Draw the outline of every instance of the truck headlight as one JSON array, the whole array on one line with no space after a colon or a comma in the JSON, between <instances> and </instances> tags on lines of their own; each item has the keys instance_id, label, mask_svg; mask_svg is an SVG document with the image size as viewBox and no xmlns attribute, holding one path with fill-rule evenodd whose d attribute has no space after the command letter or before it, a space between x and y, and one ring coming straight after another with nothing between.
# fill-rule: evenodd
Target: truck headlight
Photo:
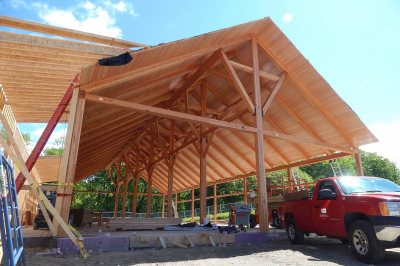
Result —
<instances>
[{"instance_id":1,"label":"truck headlight","mask_svg":"<svg viewBox=\"0 0 400 266\"><path fill-rule=\"evenodd\" d=\"M379 205L382 216L400 216L400 202L380 202Z\"/></svg>"}]
</instances>

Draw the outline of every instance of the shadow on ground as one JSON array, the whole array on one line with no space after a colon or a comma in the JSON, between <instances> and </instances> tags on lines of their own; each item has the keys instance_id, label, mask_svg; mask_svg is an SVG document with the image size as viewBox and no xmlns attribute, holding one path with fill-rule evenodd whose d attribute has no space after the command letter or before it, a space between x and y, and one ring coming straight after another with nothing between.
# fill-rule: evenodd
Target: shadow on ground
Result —
<instances>
[{"instance_id":1,"label":"shadow on ground","mask_svg":"<svg viewBox=\"0 0 400 266\"><path fill-rule=\"evenodd\" d=\"M214 247L198 247L191 249L174 248L162 249L137 249L133 251L122 253L97 253L91 254L87 260L79 259L72 255L55 257L46 255L37 255L37 250L28 250L27 255L27 260L30 265L122 265L149 264L192 265L365 265L352 256L349 246L343 244L337 240L320 237L311 237L305 239L304 245L291 245L286 241L275 241L264 244L256 245L232 245L225 247L220 246ZM400 249L387 251L385 261L380 265L400 265Z\"/></svg>"}]
</instances>

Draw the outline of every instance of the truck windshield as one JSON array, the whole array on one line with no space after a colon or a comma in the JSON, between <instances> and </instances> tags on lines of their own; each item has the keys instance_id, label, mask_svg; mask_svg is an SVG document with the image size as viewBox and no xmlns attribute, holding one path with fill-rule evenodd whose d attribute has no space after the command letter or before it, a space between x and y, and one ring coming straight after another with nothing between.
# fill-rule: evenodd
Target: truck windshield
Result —
<instances>
[{"instance_id":1,"label":"truck windshield","mask_svg":"<svg viewBox=\"0 0 400 266\"><path fill-rule=\"evenodd\" d=\"M384 192L400 192L400 186L386 179L381 178L359 177L343 177L338 179L339 184L345 194L361 193Z\"/></svg>"}]
</instances>

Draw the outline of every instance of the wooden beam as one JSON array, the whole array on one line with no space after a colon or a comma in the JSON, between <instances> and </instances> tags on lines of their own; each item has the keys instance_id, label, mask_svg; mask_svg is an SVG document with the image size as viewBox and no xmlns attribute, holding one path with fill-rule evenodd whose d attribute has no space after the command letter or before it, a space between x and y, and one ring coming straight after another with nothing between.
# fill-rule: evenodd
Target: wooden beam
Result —
<instances>
[{"instance_id":1,"label":"wooden beam","mask_svg":"<svg viewBox=\"0 0 400 266\"><path fill-rule=\"evenodd\" d=\"M0 16L0 26L3 26L37 32L64 37L97 43L126 48L137 47L149 47L146 45L134 42L127 41L115 38L103 36L91 33L54 26L39 23L35 22L3 16Z\"/></svg>"},{"instance_id":2,"label":"wooden beam","mask_svg":"<svg viewBox=\"0 0 400 266\"><path fill-rule=\"evenodd\" d=\"M263 115L265 115L275 97L281 88L286 76L286 72L284 72L281 76L279 80L275 86L273 90L264 104L262 109L263 113Z\"/></svg>"},{"instance_id":3,"label":"wooden beam","mask_svg":"<svg viewBox=\"0 0 400 266\"><path fill-rule=\"evenodd\" d=\"M247 92L236 73L231 64L225 53L222 50L221 53L223 60L224 65L226 69L231 76L236 89L237 89L242 98L246 103L249 111L252 115L254 112L254 105L249 96Z\"/></svg>"},{"instance_id":4,"label":"wooden beam","mask_svg":"<svg viewBox=\"0 0 400 266\"><path fill-rule=\"evenodd\" d=\"M65 147L62 159L59 176L59 182L69 184L74 182L75 171L82 125L83 116L85 105L85 100L80 98L79 97L79 89L74 89L71 102L70 115L68 123L68 129L65 141ZM57 191L58 196L56 200L56 209L65 222L68 223L69 214L72 197L72 186L67 186L65 187L60 187ZM55 220L54 225L57 229L60 237L64 233L59 226L59 222Z\"/></svg>"},{"instance_id":5,"label":"wooden beam","mask_svg":"<svg viewBox=\"0 0 400 266\"><path fill-rule=\"evenodd\" d=\"M252 51L253 67L254 71L253 73L254 91L255 113L255 120L257 131L255 135L256 166L257 180L258 202L258 212L260 229L263 233L269 231L268 218L268 207L266 185L264 155L263 123L263 118L261 100L260 78L259 73L259 63L258 46L257 42L254 38L252 41Z\"/></svg>"},{"instance_id":6,"label":"wooden beam","mask_svg":"<svg viewBox=\"0 0 400 266\"><path fill-rule=\"evenodd\" d=\"M252 127L247 126L215 119L188 114L156 107L144 105L136 103L115 99L96 95L88 93L85 93L84 96L85 99L92 102L96 102L128 109L133 110L137 112L144 113L155 116L185 121L214 126L224 128L238 130L246 132L255 133L256 129Z\"/></svg>"},{"instance_id":7,"label":"wooden beam","mask_svg":"<svg viewBox=\"0 0 400 266\"><path fill-rule=\"evenodd\" d=\"M253 68L242 64L231 60L229 62L233 67L238 69L249 73L253 73ZM266 79L274 81L278 81L280 79L279 76L274 75L264 71L260 70L259 69L259 73L260 77L266 78Z\"/></svg>"},{"instance_id":8,"label":"wooden beam","mask_svg":"<svg viewBox=\"0 0 400 266\"><path fill-rule=\"evenodd\" d=\"M362 163L361 157L361 153L359 150L358 152L354 154L355 162L356 160L357 175L359 176L363 176L364 174Z\"/></svg>"}]
</instances>

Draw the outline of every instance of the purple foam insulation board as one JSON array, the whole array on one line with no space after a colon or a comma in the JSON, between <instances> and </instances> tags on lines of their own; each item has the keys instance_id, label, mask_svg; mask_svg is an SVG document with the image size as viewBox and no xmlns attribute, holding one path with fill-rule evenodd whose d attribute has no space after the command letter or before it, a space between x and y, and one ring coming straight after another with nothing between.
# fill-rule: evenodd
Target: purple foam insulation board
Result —
<instances>
[{"instance_id":1,"label":"purple foam insulation board","mask_svg":"<svg viewBox=\"0 0 400 266\"><path fill-rule=\"evenodd\" d=\"M286 238L286 234L284 231L280 232L276 232L272 231L273 232L264 233L260 232L252 233L242 232L235 234L235 243L250 243L255 244L264 243L268 241L282 240Z\"/></svg>"},{"instance_id":2,"label":"purple foam insulation board","mask_svg":"<svg viewBox=\"0 0 400 266\"><path fill-rule=\"evenodd\" d=\"M86 237L82 240L85 247L86 251L91 252L95 252L122 251L129 251L129 237L108 237L102 236L100 237ZM66 253L70 253L79 252L79 249L72 243L71 239L67 238L59 238L57 244L57 248L59 248L61 252Z\"/></svg>"},{"instance_id":3,"label":"purple foam insulation board","mask_svg":"<svg viewBox=\"0 0 400 266\"><path fill-rule=\"evenodd\" d=\"M249 243L252 244L256 244L265 243L268 239L266 234L264 233L249 233L242 232L235 234L235 243L245 244Z\"/></svg>"}]
</instances>

